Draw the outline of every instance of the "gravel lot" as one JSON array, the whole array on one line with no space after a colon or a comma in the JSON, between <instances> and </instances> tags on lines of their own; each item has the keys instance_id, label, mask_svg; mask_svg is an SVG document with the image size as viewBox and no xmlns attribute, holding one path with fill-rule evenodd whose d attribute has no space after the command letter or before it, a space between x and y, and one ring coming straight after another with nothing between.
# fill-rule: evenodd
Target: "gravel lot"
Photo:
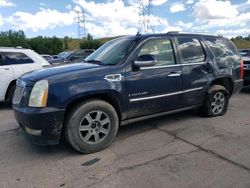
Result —
<instances>
[{"instance_id":1,"label":"gravel lot","mask_svg":"<svg viewBox=\"0 0 250 188\"><path fill-rule=\"evenodd\" d=\"M41 147L33 145L26 138L23 132L17 125L14 119L11 109L5 104L0 104L0 187L22 187L26 188L33 187L105 187L109 188L116 187L120 188L127 187L133 187L142 188L152 187L156 188L165 187L181 188L186 187L195 188L210 187L234 187L250 187L250 88L244 88L242 92L231 99L229 111L225 116L213 118L203 118L198 115L196 111L190 111L133 124L121 127L118 134L117 138L109 148L101 152L89 155L82 155L74 151L65 143L51 147Z\"/></svg>"}]
</instances>

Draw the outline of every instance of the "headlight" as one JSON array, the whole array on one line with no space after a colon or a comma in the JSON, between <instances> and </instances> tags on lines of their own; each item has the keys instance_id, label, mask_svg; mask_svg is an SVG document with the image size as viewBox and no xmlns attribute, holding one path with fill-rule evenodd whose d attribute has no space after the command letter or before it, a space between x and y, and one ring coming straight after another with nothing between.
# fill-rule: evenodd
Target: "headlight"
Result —
<instances>
[{"instance_id":1,"label":"headlight","mask_svg":"<svg viewBox=\"0 0 250 188\"><path fill-rule=\"evenodd\" d=\"M47 80L42 80L37 82L36 82L32 90L29 100L29 106L32 107L46 107L47 103L48 93L49 85Z\"/></svg>"}]
</instances>

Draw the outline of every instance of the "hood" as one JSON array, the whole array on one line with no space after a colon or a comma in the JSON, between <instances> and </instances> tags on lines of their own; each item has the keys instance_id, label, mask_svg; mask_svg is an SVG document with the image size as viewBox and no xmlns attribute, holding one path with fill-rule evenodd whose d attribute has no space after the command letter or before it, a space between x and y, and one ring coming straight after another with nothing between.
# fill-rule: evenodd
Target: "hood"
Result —
<instances>
[{"instance_id":1,"label":"hood","mask_svg":"<svg viewBox=\"0 0 250 188\"><path fill-rule=\"evenodd\" d=\"M23 80L27 82L35 82L39 80L46 79L50 78L48 77L53 77L53 76L65 74L77 71L82 71L100 67L101 66L96 64L82 63L74 63L76 64L62 65L64 66L51 67L34 71L32 72L27 73L21 76L21 80Z\"/></svg>"}]
</instances>

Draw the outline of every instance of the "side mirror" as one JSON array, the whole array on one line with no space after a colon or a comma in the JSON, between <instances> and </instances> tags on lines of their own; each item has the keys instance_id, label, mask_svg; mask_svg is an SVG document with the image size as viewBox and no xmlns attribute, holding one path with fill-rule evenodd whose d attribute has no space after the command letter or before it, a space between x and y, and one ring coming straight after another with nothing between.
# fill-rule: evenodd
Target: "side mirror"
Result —
<instances>
[{"instance_id":1,"label":"side mirror","mask_svg":"<svg viewBox=\"0 0 250 188\"><path fill-rule=\"evenodd\" d=\"M146 54L147 55L142 55L138 57L136 61L134 61L134 65L138 67L146 67L153 66L155 65L157 61L154 55Z\"/></svg>"}]
</instances>

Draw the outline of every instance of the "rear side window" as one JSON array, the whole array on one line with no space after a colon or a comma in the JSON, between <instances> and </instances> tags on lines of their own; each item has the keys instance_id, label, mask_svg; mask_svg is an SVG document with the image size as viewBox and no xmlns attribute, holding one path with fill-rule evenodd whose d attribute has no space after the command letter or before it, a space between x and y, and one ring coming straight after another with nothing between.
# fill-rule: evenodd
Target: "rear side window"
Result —
<instances>
[{"instance_id":1,"label":"rear side window","mask_svg":"<svg viewBox=\"0 0 250 188\"><path fill-rule=\"evenodd\" d=\"M156 57L157 62L155 66L161 66L174 65L175 63L174 53L171 42L169 39L152 39L148 41L147 41L140 50L139 54L137 55L139 56L148 54L153 55Z\"/></svg>"},{"instance_id":2,"label":"rear side window","mask_svg":"<svg viewBox=\"0 0 250 188\"><path fill-rule=\"evenodd\" d=\"M15 53L10 52L8 53L4 53L5 59L5 64L9 65L13 65L26 64L34 63L35 62L26 55L22 53Z\"/></svg>"},{"instance_id":3,"label":"rear side window","mask_svg":"<svg viewBox=\"0 0 250 188\"><path fill-rule=\"evenodd\" d=\"M230 40L223 38L212 38L207 37L205 39L208 44L216 57L216 58L220 60L227 57L231 57L235 55L238 55L238 51L235 46L234 46Z\"/></svg>"},{"instance_id":4,"label":"rear side window","mask_svg":"<svg viewBox=\"0 0 250 188\"><path fill-rule=\"evenodd\" d=\"M205 61L205 54L200 42L198 39L186 37L178 37L177 40L178 48L180 52L181 57L183 61L183 63L200 63Z\"/></svg>"},{"instance_id":5,"label":"rear side window","mask_svg":"<svg viewBox=\"0 0 250 188\"><path fill-rule=\"evenodd\" d=\"M4 61L2 55L0 53L0 66L3 66L4 65Z\"/></svg>"}]
</instances>

